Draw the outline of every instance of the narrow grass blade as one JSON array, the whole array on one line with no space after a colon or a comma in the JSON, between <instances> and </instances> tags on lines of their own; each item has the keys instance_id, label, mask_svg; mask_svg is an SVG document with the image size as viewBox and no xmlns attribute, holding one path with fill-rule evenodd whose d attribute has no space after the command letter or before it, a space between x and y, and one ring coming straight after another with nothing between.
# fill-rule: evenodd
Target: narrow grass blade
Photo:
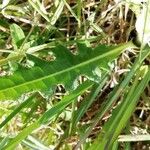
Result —
<instances>
[{"instance_id":1,"label":"narrow grass blade","mask_svg":"<svg viewBox=\"0 0 150 150\"><path fill-rule=\"evenodd\" d=\"M45 150L51 150L49 148L44 145L36 139L34 137L30 136L29 135L27 139L22 141L22 143L30 148L34 148L36 150L42 150L40 149Z\"/></svg>"},{"instance_id":2,"label":"narrow grass blade","mask_svg":"<svg viewBox=\"0 0 150 150\"><path fill-rule=\"evenodd\" d=\"M37 93L35 93L32 95L26 100L15 109L13 111L0 125L0 129L1 128L5 125L16 115L24 108L34 99Z\"/></svg>"},{"instance_id":3,"label":"narrow grass blade","mask_svg":"<svg viewBox=\"0 0 150 150\"><path fill-rule=\"evenodd\" d=\"M102 76L101 82L98 84L94 84L90 94L81 104L79 108L75 113L75 115L73 121L73 125L72 129L73 128L77 125L78 122L90 106L96 98L102 88L106 82L108 78L107 76L107 72L104 76L103 78Z\"/></svg>"},{"instance_id":4,"label":"narrow grass blade","mask_svg":"<svg viewBox=\"0 0 150 150\"><path fill-rule=\"evenodd\" d=\"M54 25L60 16L63 10L64 6L64 2L62 1L61 0L56 10L52 16L52 18L50 20L51 25Z\"/></svg>"},{"instance_id":5,"label":"narrow grass blade","mask_svg":"<svg viewBox=\"0 0 150 150\"><path fill-rule=\"evenodd\" d=\"M98 150L109 149L113 146L112 145L119 135L129 119L132 114L139 99L140 95L143 91L147 85L150 80L150 67L148 71L147 69L146 72L141 81L138 78L142 76L137 76L133 84L130 88L130 90L121 104L114 110L110 119L104 126L98 137L89 149L90 150Z\"/></svg>"},{"instance_id":6,"label":"narrow grass blade","mask_svg":"<svg viewBox=\"0 0 150 150\"><path fill-rule=\"evenodd\" d=\"M6 150L4 149L11 150L15 149L15 148L21 141L27 137L27 134L28 136L31 132L32 134L32 131L40 127L40 125L36 122L34 122L34 123L27 127L20 133L14 138L10 140L10 142L2 149Z\"/></svg>"},{"instance_id":7,"label":"narrow grass blade","mask_svg":"<svg viewBox=\"0 0 150 150\"><path fill-rule=\"evenodd\" d=\"M86 90L90 88L94 83L90 81L88 81L82 84L82 85L78 87L78 89L74 91L70 94L62 99L62 101L55 106L49 110L39 119L39 123L42 124L44 124L48 122L53 118L50 118L56 114L59 114L65 107L73 101L74 101L76 97L80 95Z\"/></svg>"},{"instance_id":8,"label":"narrow grass blade","mask_svg":"<svg viewBox=\"0 0 150 150\"><path fill-rule=\"evenodd\" d=\"M64 3L70 12L77 21L80 25L80 21L77 16L69 5L66 1L67 0L63 0Z\"/></svg>"},{"instance_id":9,"label":"narrow grass blade","mask_svg":"<svg viewBox=\"0 0 150 150\"><path fill-rule=\"evenodd\" d=\"M31 0L28 0L28 1L35 10L48 22L50 22L50 18L48 16L44 7L42 7L42 5L39 0L33 0L35 1Z\"/></svg>"},{"instance_id":10,"label":"narrow grass blade","mask_svg":"<svg viewBox=\"0 0 150 150\"><path fill-rule=\"evenodd\" d=\"M150 141L150 134L145 135L145 134L141 135L120 135L118 139L119 142L132 142L145 141Z\"/></svg>"},{"instance_id":11,"label":"narrow grass blade","mask_svg":"<svg viewBox=\"0 0 150 150\"><path fill-rule=\"evenodd\" d=\"M13 139L5 146L5 149L10 150L14 149L16 145L17 145L30 134L36 129L40 127L43 124L49 123L50 120L56 115L63 111L67 105L71 104L76 98L76 97L80 95L88 89L92 87L93 83L94 82L88 81L86 81L75 90L70 93L70 94L66 96L58 103L53 107L44 113L44 115L37 121L30 125L24 129Z\"/></svg>"},{"instance_id":12,"label":"narrow grass blade","mask_svg":"<svg viewBox=\"0 0 150 150\"><path fill-rule=\"evenodd\" d=\"M115 141L112 146L112 150L118 150L119 146L119 142L117 141Z\"/></svg>"},{"instance_id":13,"label":"narrow grass blade","mask_svg":"<svg viewBox=\"0 0 150 150\"><path fill-rule=\"evenodd\" d=\"M119 96L127 87L130 81L139 68L142 64L144 60L150 53L150 48L148 47L146 47L142 52L142 56L140 53L138 56L135 61L135 62L132 67L130 72L126 75L125 79L113 90L109 96L108 100L103 103L101 108L95 117L92 121L93 122L91 126L88 128L83 137L81 137L81 138L77 144L75 150L77 150L80 146L86 139L91 132L92 130L96 125L101 118L102 120L103 115L109 110L112 104L116 101Z\"/></svg>"},{"instance_id":14,"label":"narrow grass blade","mask_svg":"<svg viewBox=\"0 0 150 150\"><path fill-rule=\"evenodd\" d=\"M3 150L3 148L9 140L8 136L4 138L0 143L0 150Z\"/></svg>"}]
</instances>

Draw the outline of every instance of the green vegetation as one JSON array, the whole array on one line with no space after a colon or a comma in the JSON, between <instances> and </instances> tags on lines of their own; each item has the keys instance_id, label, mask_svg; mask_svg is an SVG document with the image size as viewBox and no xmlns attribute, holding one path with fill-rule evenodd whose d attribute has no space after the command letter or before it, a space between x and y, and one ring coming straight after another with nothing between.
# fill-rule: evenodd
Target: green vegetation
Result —
<instances>
[{"instance_id":1,"label":"green vegetation","mask_svg":"<svg viewBox=\"0 0 150 150\"><path fill-rule=\"evenodd\" d=\"M149 115L150 109L150 49L149 45L150 33L149 23L150 15L150 0L142 1L126 0L118 1L100 0L96 1L72 0L32 0L24 1L2 0L0 4L0 150L50 150L55 149L72 150L116 150L125 149L129 150L134 149L149 149L150 133L150 119Z\"/></svg>"}]
</instances>

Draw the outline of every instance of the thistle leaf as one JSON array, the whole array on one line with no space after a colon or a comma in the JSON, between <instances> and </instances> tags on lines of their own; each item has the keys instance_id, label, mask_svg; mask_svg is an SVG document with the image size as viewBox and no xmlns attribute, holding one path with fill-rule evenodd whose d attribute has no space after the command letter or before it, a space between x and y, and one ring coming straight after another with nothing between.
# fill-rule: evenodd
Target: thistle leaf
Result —
<instances>
[{"instance_id":1,"label":"thistle leaf","mask_svg":"<svg viewBox=\"0 0 150 150\"><path fill-rule=\"evenodd\" d=\"M27 57L35 63L34 67L30 68L19 67L18 70L13 73L13 75L8 76L0 77L0 100L9 99L14 99L18 98L21 94L28 92L35 91L43 91L47 90L47 91L51 89L58 84L62 84L69 89L74 89L73 84L76 78L80 75L85 75L96 82L98 82L98 78L100 78L97 74L97 66L100 66L100 68L106 68L106 64L107 64L116 58L126 48L127 48L133 44L129 42L129 43L117 46L109 46L101 45L93 49L89 47L88 47L83 43L78 44L78 48L79 52L77 55L73 55L67 48L61 45L56 46L56 48L54 48L52 52L53 52L56 58L54 61L48 62L31 55L27 55L29 56Z\"/></svg>"}]
</instances>

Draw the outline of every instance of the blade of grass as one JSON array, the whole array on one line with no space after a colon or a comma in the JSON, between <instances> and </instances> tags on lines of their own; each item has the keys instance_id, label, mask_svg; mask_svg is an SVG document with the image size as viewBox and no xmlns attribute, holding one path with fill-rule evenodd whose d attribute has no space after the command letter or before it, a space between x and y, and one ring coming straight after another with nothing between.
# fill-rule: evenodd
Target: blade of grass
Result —
<instances>
[{"instance_id":1,"label":"blade of grass","mask_svg":"<svg viewBox=\"0 0 150 150\"><path fill-rule=\"evenodd\" d=\"M27 140L24 140L21 142L25 144L23 145L26 145L31 148L33 147L35 150L51 150L49 148L44 145L36 139L34 137L30 136L28 136Z\"/></svg>"},{"instance_id":2,"label":"blade of grass","mask_svg":"<svg viewBox=\"0 0 150 150\"><path fill-rule=\"evenodd\" d=\"M104 85L106 82L108 78L108 73L106 73L102 78L101 82L98 84L94 84L90 94L81 104L81 105L77 111L76 110L75 115L73 119L72 125L72 129L75 128L78 122L90 106L96 98Z\"/></svg>"},{"instance_id":3,"label":"blade of grass","mask_svg":"<svg viewBox=\"0 0 150 150\"><path fill-rule=\"evenodd\" d=\"M92 87L93 83L92 81L86 81L75 90L70 93L70 94L66 96L58 103L53 107L47 111L41 116L39 120L30 125L24 129L13 139L4 147L4 149L11 150L15 148L15 146L16 146L24 139L36 129L40 127L41 125L49 123L49 122L54 116L63 111L65 107L74 101L76 97L80 95L88 89Z\"/></svg>"},{"instance_id":4,"label":"blade of grass","mask_svg":"<svg viewBox=\"0 0 150 150\"><path fill-rule=\"evenodd\" d=\"M118 141L115 141L112 147L112 150L118 150L119 146L119 145Z\"/></svg>"},{"instance_id":5,"label":"blade of grass","mask_svg":"<svg viewBox=\"0 0 150 150\"><path fill-rule=\"evenodd\" d=\"M120 95L127 87L130 81L134 75L138 70L139 68L142 64L145 58L147 58L147 57L150 53L150 49L149 47L145 47L147 48L143 49L142 53L138 55L138 56L135 61L135 62L132 67L130 72L126 75L125 79L113 90L109 96L108 100L103 103L101 108L95 117L92 121L93 122L91 126L89 127L85 133L80 139L75 148L75 150L77 150L80 146L86 139L91 132L92 130L103 116L110 108L113 103L117 100Z\"/></svg>"},{"instance_id":6,"label":"blade of grass","mask_svg":"<svg viewBox=\"0 0 150 150\"><path fill-rule=\"evenodd\" d=\"M0 124L0 128L1 128L5 125L16 115L24 108L34 99L37 94L38 93L35 93L33 94L26 100L15 109L4 121Z\"/></svg>"},{"instance_id":7,"label":"blade of grass","mask_svg":"<svg viewBox=\"0 0 150 150\"><path fill-rule=\"evenodd\" d=\"M73 101L74 101L75 98L80 95L86 90L90 88L94 83L90 81L88 81L84 83L80 86L74 91L70 94L69 95L64 97L60 103L59 103L55 106L49 110L39 119L39 123L42 124L44 124L50 121L49 119L51 119L51 116L55 116L54 115L59 113L69 104Z\"/></svg>"},{"instance_id":8,"label":"blade of grass","mask_svg":"<svg viewBox=\"0 0 150 150\"><path fill-rule=\"evenodd\" d=\"M81 16L82 8L82 1L81 0L77 0L77 16L78 20L81 20ZM78 31L80 35L81 24L81 21L78 21Z\"/></svg>"},{"instance_id":9,"label":"blade of grass","mask_svg":"<svg viewBox=\"0 0 150 150\"><path fill-rule=\"evenodd\" d=\"M64 40L62 38L58 38L60 39L57 39L57 41L55 40L49 43L36 46L32 47L30 47L27 51L28 54L31 54L42 50L48 48L52 48L56 46L56 42L60 40ZM76 42L83 42L86 40L84 39L79 39L75 40L70 40L62 43L65 44L67 46L71 44L74 44ZM102 36L95 36L85 39L90 42L93 42L101 39Z\"/></svg>"},{"instance_id":10,"label":"blade of grass","mask_svg":"<svg viewBox=\"0 0 150 150\"><path fill-rule=\"evenodd\" d=\"M36 139L32 136L28 136L28 138L26 138L37 146L44 150L44 149L48 150L50 148L48 148Z\"/></svg>"},{"instance_id":11,"label":"blade of grass","mask_svg":"<svg viewBox=\"0 0 150 150\"><path fill-rule=\"evenodd\" d=\"M126 125L125 132L125 134L130 134L130 120L129 120ZM132 150L131 147L131 143L129 142L125 142L124 145L124 149L127 150ZM119 140L118 141L119 143Z\"/></svg>"},{"instance_id":12,"label":"blade of grass","mask_svg":"<svg viewBox=\"0 0 150 150\"><path fill-rule=\"evenodd\" d=\"M19 51L24 53L25 51L26 53L26 49L24 49L24 45L26 44L28 40L31 35L32 31L33 33L34 27L35 26L32 26L29 32L28 33L28 34L25 38L20 47Z\"/></svg>"},{"instance_id":13,"label":"blade of grass","mask_svg":"<svg viewBox=\"0 0 150 150\"><path fill-rule=\"evenodd\" d=\"M60 16L63 10L64 6L64 2L62 1L61 0L57 8L52 17L50 21L51 25L54 25Z\"/></svg>"},{"instance_id":14,"label":"blade of grass","mask_svg":"<svg viewBox=\"0 0 150 150\"><path fill-rule=\"evenodd\" d=\"M24 140L22 141L22 145L23 145L29 148L29 149L36 150L41 150L41 149L41 147L39 147L30 142L26 140ZM42 149L42 150L46 150L47 149Z\"/></svg>"},{"instance_id":15,"label":"blade of grass","mask_svg":"<svg viewBox=\"0 0 150 150\"><path fill-rule=\"evenodd\" d=\"M28 1L35 10L48 22L50 22L50 19L46 13L44 7L43 9L41 2L40 4L39 0L35 0L34 3L32 0L28 0Z\"/></svg>"},{"instance_id":16,"label":"blade of grass","mask_svg":"<svg viewBox=\"0 0 150 150\"><path fill-rule=\"evenodd\" d=\"M150 68L147 67L149 66L146 66L145 71L145 75L142 76L141 72L139 72L135 79L133 84L130 88L130 89L129 93L125 96L125 98L121 104L114 110L111 117L107 123L104 126L98 137L89 149L90 150L98 150L109 149L111 148L113 143L117 138L122 130L125 126L127 122L132 114L138 101L141 94L147 85L150 80ZM141 81L138 79L143 77L143 78Z\"/></svg>"},{"instance_id":17,"label":"blade of grass","mask_svg":"<svg viewBox=\"0 0 150 150\"><path fill-rule=\"evenodd\" d=\"M3 150L3 148L5 145L9 140L8 136L4 138L3 139L0 143L0 150Z\"/></svg>"},{"instance_id":18,"label":"blade of grass","mask_svg":"<svg viewBox=\"0 0 150 150\"><path fill-rule=\"evenodd\" d=\"M37 122L34 122L34 123L24 129L23 130L22 132L18 134L15 138L11 139L9 143L7 143L7 145L2 148L4 149L11 150L15 149L15 145L16 147L21 141L27 137L27 135L28 135L34 130L37 128L41 127L40 126Z\"/></svg>"},{"instance_id":19,"label":"blade of grass","mask_svg":"<svg viewBox=\"0 0 150 150\"><path fill-rule=\"evenodd\" d=\"M77 21L79 25L80 24L81 24L80 20L79 20L77 15L76 15L72 9L66 1L67 0L63 0L64 3L70 12Z\"/></svg>"},{"instance_id":20,"label":"blade of grass","mask_svg":"<svg viewBox=\"0 0 150 150\"><path fill-rule=\"evenodd\" d=\"M120 135L118 139L119 142L131 142L144 141L150 141L150 134L146 134L148 135Z\"/></svg>"}]
</instances>

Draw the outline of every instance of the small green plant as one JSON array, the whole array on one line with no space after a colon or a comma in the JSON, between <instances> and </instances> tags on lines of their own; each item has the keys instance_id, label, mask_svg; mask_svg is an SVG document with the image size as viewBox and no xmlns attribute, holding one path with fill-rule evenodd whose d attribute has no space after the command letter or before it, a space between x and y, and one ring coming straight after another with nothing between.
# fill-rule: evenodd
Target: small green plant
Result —
<instances>
[{"instance_id":1,"label":"small green plant","mask_svg":"<svg viewBox=\"0 0 150 150\"><path fill-rule=\"evenodd\" d=\"M148 5L133 1L115 1L114 5L110 1L90 2L79 0L70 2L65 0L47 1L31 0L25 1L7 1L3 0L0 4L0 40L0 140L0 149L5 150L21 149L24 150L32 149L39 150L59 149L90 150L120 149L121 146L125 149L131 149L139 145L129 144L133 141L129 134L137 125L139 133L142 126L146 131L147 136L135 135L143 138L139 141L145 141L145 146L149 146L146 142L150 140L149 135L148 119L146 121L142 122L143 113L148 118L149 101L149 92L150 73L149 60L150 50L148 41L149 33L149 28L147 25L149 21L149 0L145 2ZM139 38L142 47L135 46L131 38ZM137 37L132 37L132 29L137 32ZM142 17L143 23L141 28L138 27ZM128 142L124 143L126 139L125 135L129 137ZM141 111L140 115L137 113Z\"/></svg>"}]
</instances>

